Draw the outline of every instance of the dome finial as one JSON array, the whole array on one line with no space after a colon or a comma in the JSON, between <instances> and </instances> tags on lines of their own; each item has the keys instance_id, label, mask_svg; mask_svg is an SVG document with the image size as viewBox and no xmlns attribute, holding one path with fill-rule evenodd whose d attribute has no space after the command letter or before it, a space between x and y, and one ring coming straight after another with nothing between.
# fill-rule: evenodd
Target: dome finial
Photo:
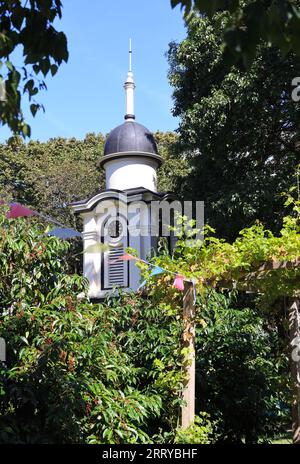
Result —
<instances>
[{"instance_id":1,"label":"dome finial","mask_svg":"<svg viewBox=\"0 0 300 464\"><path fill-rule=\"evenodd\" d=\"M129 43L129 70L127 75L127 79L124 86L126 94L126 110L125 119L128 120L133 120L135 119L134 110L134 92L135 86L132 69L132 42L130 38Z\"/></svg>"},{"instance_id":2,"label":"dome finial","mask_svg":"<svg viewBox=\"0 0 300 464\"><path fill-rule=\"evenodd\" d=\"M129 42L129 72L132 72L132 40L130 37Z\"/></svg>"}]
</instances>

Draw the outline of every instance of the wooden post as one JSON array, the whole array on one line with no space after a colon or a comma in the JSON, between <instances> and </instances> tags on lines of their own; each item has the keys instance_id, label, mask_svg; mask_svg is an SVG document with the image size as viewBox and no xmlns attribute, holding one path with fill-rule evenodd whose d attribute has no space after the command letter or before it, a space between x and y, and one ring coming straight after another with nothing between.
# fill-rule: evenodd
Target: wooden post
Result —
<instances>
[{"instance_id":1,"label":"wooden post","mask_svg":"<svg viewBox=\"0 0 300 464\"><path fill-rule=\"evenodd\" d=\"M183 400L187 403L182 408L182 417L181 424L183 428L187 428L194 422L195 416L195 304L194 285L190 282L185 282L183 301L183 318L184 322L183 341L184 346L187 350L187 353L185 357L184 364L185 377L186 377L183 394Z\"/></svg>"},{"instance_id":2,"label":"wooden post","mask_svg":"<svg viewBox=\"0 0 300 464\"><path fill-rule=\"evenodd\" d=\"M299 301L295 298L289 298L288 302L289 322L290 353L291 354L290 359L292 382L292 393L293 397L292 404L292 420L293 444L300 444L300 361L299 354L300 350L299 343Z\"/></svg>"}]
</instances>

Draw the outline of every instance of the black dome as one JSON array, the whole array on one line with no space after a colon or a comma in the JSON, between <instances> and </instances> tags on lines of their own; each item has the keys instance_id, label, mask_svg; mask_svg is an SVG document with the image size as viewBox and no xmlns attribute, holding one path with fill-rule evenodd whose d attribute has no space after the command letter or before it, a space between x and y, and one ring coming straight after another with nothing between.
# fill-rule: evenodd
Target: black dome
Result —
<instances>
[{"instance_id":1,"label":"black dome","mask_svg":"<svg viewBox=\"0 0 300 464\"><path fill-rule=\"evenodd\" d=\"M138 152L158 154L156 143L152 133L142 125L134 121L130 120L125 122L111 131L107 138L104 149L104 155L108 155L123 152Z\"/></svg>"}]
</instances>

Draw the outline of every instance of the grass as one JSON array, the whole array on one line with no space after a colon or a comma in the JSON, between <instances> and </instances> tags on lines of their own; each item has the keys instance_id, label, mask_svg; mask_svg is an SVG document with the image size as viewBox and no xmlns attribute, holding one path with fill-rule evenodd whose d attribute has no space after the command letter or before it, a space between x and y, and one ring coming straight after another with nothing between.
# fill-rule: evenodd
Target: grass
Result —
<instances>
[{"instance_id":1,"label":"grass","mask_svg":"<svg viewBox=\"0 0 300 464\"><path fill-rule=\"evenodd\" d=\"M292 444L292 438L289 436L282 436L284 437L280 437L275 439L271 441L271 444Z\"/></svg>"}]
</instances>

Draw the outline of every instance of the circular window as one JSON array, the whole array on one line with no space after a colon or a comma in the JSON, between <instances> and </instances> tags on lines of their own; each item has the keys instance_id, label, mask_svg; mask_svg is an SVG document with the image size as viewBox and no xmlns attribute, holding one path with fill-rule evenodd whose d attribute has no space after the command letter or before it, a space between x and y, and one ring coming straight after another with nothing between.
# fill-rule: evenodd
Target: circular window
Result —
<instances>
[{"instance_id":1,"label":"circular window","mask_svg":"<svg viewBox=\"0 0 300 464\"><path fill-rule=\"evenodd\" d=\"M108 227L108 234L110 238L115 239L119 238L122 234L123 230L123 227L120 221L119 220L115 220L111 222Z\"/></svg>"}]
</instances>

